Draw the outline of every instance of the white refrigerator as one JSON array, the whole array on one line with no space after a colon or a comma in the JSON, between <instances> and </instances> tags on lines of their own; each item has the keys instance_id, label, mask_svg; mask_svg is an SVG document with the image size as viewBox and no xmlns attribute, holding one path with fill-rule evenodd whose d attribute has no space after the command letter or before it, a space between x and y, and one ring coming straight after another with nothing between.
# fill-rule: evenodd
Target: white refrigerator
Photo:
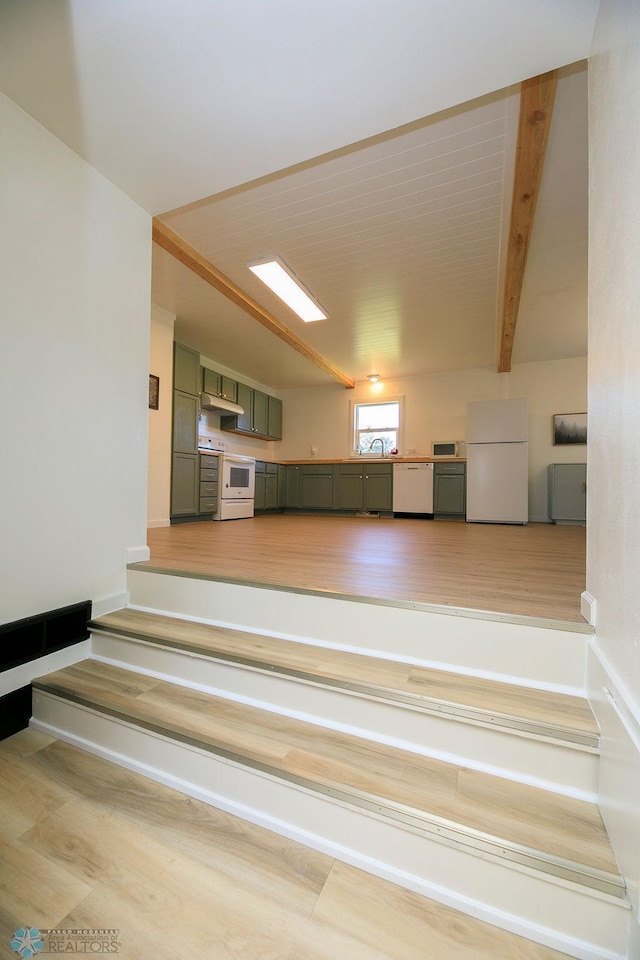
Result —
<instances>
[{"instance_id":1,"label":"white refrigerator","mask_svg":"<svg viewBox=\"0 0 640 960\"><path fill-rule=\"evenodd\" d=\"M466 519L471 522L527 524L528 520L528 407L526 398L508 400L469 402L467 408L467 498Z\"/></svg>"}]
</instances>

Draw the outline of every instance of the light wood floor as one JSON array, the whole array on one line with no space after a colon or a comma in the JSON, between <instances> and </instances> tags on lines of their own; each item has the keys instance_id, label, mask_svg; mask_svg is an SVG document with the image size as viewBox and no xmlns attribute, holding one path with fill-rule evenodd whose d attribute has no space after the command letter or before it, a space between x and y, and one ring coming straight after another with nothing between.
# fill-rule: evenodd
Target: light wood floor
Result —
<instances>
[{"instance_id":1,"label":"light wood floor","mask_svg":"<svg viewBox=\"0 0 640 960\"><path fill-rule=\"evenodd\" d=\"M424 960L560 960L563 955L503 932L252 825L34 731L24 731L0 744L0 957L16 958L8 945L15 928L27 924L40 928L118 928L119 956L125 959L184 960L195 955L216 960Z\"/></svg>"},{"instance_id":2,"label":"light wood floor","mask_svg":"<svg viewBox=\"0 0 640 960\"><path fill-rule=\"evenodd\" d=\"M192 523L148 530L151 562L140 566L187 571L206 576L293 587L298 589L435 604L584 623L580 610L580 596L585 587L585 527L542 524L519 526L438 521L296 515L267 515L238 521Z\"/></svg>"}]
</instances>

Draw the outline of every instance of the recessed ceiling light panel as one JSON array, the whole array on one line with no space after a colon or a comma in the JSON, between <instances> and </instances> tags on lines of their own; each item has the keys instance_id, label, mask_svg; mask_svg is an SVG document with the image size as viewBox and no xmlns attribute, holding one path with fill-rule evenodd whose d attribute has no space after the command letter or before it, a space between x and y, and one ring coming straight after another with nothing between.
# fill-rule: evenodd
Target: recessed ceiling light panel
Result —
<instances>
[{"instance_id":1,"label":"recessed ceiling light panel","mask_svg":"<svg viewBox=\"0 0 640 960\"><path fill-rule=\"evenodd\" d=\"M276 256L247 264L250 270L263 282L305 322L310 322L327 319L327 314L309 292L304 287L289 268Z\"/></svg>"}]
</instances>

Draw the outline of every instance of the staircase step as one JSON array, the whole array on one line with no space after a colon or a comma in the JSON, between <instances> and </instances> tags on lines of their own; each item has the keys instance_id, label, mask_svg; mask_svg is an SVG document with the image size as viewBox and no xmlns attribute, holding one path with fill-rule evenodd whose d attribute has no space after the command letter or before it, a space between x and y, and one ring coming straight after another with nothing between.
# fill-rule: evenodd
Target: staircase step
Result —
<instances>
[{"instance_id":1,"label":"staircase step","mask_svg":"<svg viewBox=\"0 0 640 960\"><path fill-rule=\"evenodd\" d=\"M411 664L324 648L314 645L271 637L125 608L92 621L91 628L93 632L112 633L165 645L210 658L328 686L413 707L563 740L598 749L599 731L593 714L585 698Z\"/></svg>"},{"instance_id":2,"label":"staircase step","mask_svg":"<svg viewBox=\"0 0 640 960\"><path fill-rule=\"evenodd\" d=\"M93 656L119 665L170 678L224 696L429 755L589 800L596 796L599 732L589 706L584 698L356 653L348 653L319 645L261 635L126 608L92 622Z\"/></svg>"},{"instance_id":3,"label":"staircase step","mask_svg":"<svg viewBox=\"0 0 640 960\"><path fill-rule=\"evenodd\" d=\"M602 947L621 940L629 903L596 805L360 738L91 659L34 681L34 724L38 728L177 787L186 792L426 894L463 908L548 945L569 944L575 956L594 957Z\"/></svg>"}]
</instances>

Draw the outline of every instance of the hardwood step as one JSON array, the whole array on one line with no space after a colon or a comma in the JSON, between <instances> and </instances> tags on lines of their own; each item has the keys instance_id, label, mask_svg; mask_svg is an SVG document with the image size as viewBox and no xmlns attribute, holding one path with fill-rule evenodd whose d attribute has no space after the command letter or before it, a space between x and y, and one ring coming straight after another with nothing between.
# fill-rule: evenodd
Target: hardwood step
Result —
<instances>
[{"instance_id":1,"label":"hardwood step","mask_svg":"<svg viewBox=\"0 0 640 960\"><path fill-rule=\"evenodd\" d=\"M458 845L481 856L495 856L544 874L615 897L624 898L624 889L597 806L418 755L227 700L93 660L88 660L34 681L35 689L238 763L357 806Z\"/></svg>"},{"instance_id":2,"label":"hardwood step","mask_svg":"<svg viewBox=\"0 0 640 960\"><path fill-rule=\"evenodd\" d=\"M94 633L111 634L153 643L211 659L379 700L404 705L413 709L496 727L504 731L522 733L598 750L599 732L592 712L585 698L397 661L245 632L126 608L93 621L90 627Z\"/></svg>"},{"instance_id":3,"label":"hardwood step","mask_svg":"<svg viewBox=\"0 0 640 960\"><path fill-rule=\"evenodd\" d=\"M427 667L419 663L338 650L324 644L290 640L127 609L97 620L92 631L92 654L96 659L173 680L210 693L451 762L590 801L597 796L598 758L597 728L584 698Z\"/></svg>"}]
</instances>

